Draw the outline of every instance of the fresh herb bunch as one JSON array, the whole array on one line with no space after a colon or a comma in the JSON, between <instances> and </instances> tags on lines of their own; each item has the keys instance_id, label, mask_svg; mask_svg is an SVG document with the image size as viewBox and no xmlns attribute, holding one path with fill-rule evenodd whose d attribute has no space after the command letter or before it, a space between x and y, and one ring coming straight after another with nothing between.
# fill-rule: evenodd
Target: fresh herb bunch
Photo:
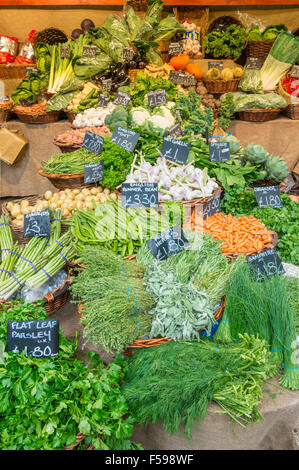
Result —
<instances>
[{"instance_id":1,"label":"fresh herb bunch","mask_svg":"<svg viewBox=\"0 0 299 470\"><path fill-rule=\"evenodd\" d=\"M199 135L203 135L206 131L206 124L208 124L209 133L213 131L213 112L211 108L203 109L201 107L201 96L197 94L194 90L189 90L187 95L179 91L176 101L175 105L173 108L173 112L179 111L181 118L185 121L183 127L183 131L185 135L190 136Z\"/></svg>"},{"instance_id":2,"label":"fresh herb bunch","mask_svg":"<svg viewBox=\"0 0 299 470\"><path fill-rule=\"evenodd\" d=\"M230 124L231 118L233 115L235 110L234 106L234 102L232 93L228 93L220 100L219 117L218 122L220 127L224 130L227 130Z\"/></svg>"},{"instance_id":3,"label":"fresh herb bunch","mask_svg":"<svg viewBox=\"0 0 299 470\"><path fill-rule=\"evenodd\" d=\"M133 153L126 150L120 147L116 144L110 141L109 137L105 137L103 149L99 157L103 161L104 169L104 176L101 182L102 186L110 189L114 189L125 180L126 176L129 172L133 159Z\"/></svg>"},{"instance_id":4,"label":"fresh herb bunch","mask_svg":"<svg viewBox=\"0 0 299 470\"><path fill-rule=\"evenodd\" d=\"M80 432L87 436L76 449L84 449L85 445L92 443L96 449L122 449L127 450L137 447L127 439L132 433L134 420L128 413L128 408L119 386L125 371L125 363L121 359L111 362L107 368L100 362L97 354L91 352L89 368L75 358L76 342L67 340L60 330L59 357L53 358L36 359L13 353L5 353L5 361L0 367L0 450L59 450L76 442L76 435ZM0 319L0 339L5 345L7 321L46 320L47 316L41 302L34 304L19 302L14 302L11 308L4 307Z\"/></svg>"},{"instance_id":5,"label":"fresh herb bunch","mask_svg":"<svg viewBox=\"0 0 299 470\"><path fill-rule=\"evenodd\" d=\"M224 212L237 216L244 215L252 215L262 221L269 229L277 232L279 240L277 250L283 261L289 262L299 266L299 243L298 239L299 223L299 204L291 200L288 195L281 193L281 198L283 207L275 209L270 207L263 208L259 208L256 201L253 190L248 191L237 188L231 188L225 195L222 201L222 208Z\"/></svg>"},{"instance_id":6,"label":"fresh herb bunch","mask_svg":"<svg viewBox=\"0 0 299 470\"><path fill-rule=\"evenodd\" d=\"M298 336L299 336L299 305L298 301L299 285L299 279L296 277L286 277L286 288L288 293L289 299L289 303L294 315L294 319L296 331Z\"/></svg>"},{"instance_id":7,"label":"fresh herb bunch","mask_svg":"<svg viewBox=\"0 0 299 470\"><path fill-rule=\"evenodd\" d=\"M246 30L242 27L236 24L232 24L226 28L225 32L213 31L206 35L204 42L204 46L206 54L209 54L215 58L231 58L236 61L240 56L243 49L245 45L246 39Z\"/></svg>"},{"instance_id":8,"label":"fresh herb bunch","mask_svg":"<svg viewBox=\"0 0 299 470\"><path fill-rule=\"evenodd\" d=\"M222 410L217 412L226 413L242 426L260 419L261 415L258 408L262 394L262 388L265 379L273 375L277 368L268 352L264 341L245 334L239 337L240 341L227 347L217 342L202 338L201 343L183 342L169 342L157 347L139 350L129 360L129 365L122 389L131 410L136 416L139 423L145 425L157 422L161 419L167 432L171 434L177 432L181 423L185 426L185 432L188 438L192 438L192 430L195 422L200 423L205 417L208 407L212 400L219 404Z\"/></svg>"},{"instance_id":9,"label":"fresh herb bunch","mask_svg":"<svg viewBox=\"0 0 299 470\"><path fill-rule=\"evenodd\" d=\"M216 339L226 342L237 340L240 334L248 333L266 341L278 366L284 365L284 372L280 380L281 384L292 389L299 390L298 352L296 354L296 335L293 312L289 300L286 281L284 277L277 275L271 277L262 282L257 282L252 275L250 266L246 263L238 267L233 276L226 298L226 305L221 323L215 335Z\"/></svg>"},{"instance_id":10,"label":"fresh herb bunch","mask_svg":"<svg viewBox=\"0 0 299 470\"><path fill-rule=\"evenodd\" d=\"M95 163L101 160L101 156L95 154L84 148L80 148L73 152L56 154L52 155L48 161L42 161L41 164L44 171L48 173L59 174L67 174L84 173L84 164Z\"/></svg>"}]
</instances>

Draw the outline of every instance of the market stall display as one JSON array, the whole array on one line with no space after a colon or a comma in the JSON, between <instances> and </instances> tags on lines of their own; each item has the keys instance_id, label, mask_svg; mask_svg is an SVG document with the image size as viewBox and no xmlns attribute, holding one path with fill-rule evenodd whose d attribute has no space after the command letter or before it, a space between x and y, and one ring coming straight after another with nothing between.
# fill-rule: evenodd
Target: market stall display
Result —
<instances>
[{"instance_id":1,"label":"market stall display","mask_svg":"<svg viewBox=\"0 0 299 470\"><path fill-rule=\"evenodd\" d=\"M85 17L69 38L55 27L30 35L15 61L32 66L28 55L34 46L35 63L8 98L0 96L1 125L6 125L8 111L14 111L29 136L34 133L39 153L35 175L58 189L39 190L32 182L30 197L2 201L0 221L0 338L6 344L6 321L44 320L67 304L69 292L76 311L73 315L82 348L97 349L115 359L106 369L92 352L88 369L74 355L78 344L68 343L60 331L56 353L36 355L27 346L22 356L16 345L7 349L7 359L0 367L0 398L1 449L136 449L139 445L129 440L135 423L147 426L161 421L169 434L177 432L182 423L189 441L196 421L202 423L212 401L240 427L261 420L260 404L265 382L276 374L282 387L299 391L298 353L295 346L298 330L298 228L299 204L285 193L296 189L296 184L285 158L288 145L262 145L253 130L286 109L293 119L297 112L299 41L283 24L246 27L235 17L221 16L208 24L208 8L178 7L166 15L162 0L151 0L137 9L134 2L125 2L122 14L107 14L102 25ZM2 61L11 62L16 56L16 38L0 35ZM243 140L227 131L245 120L247 138ZM12 388L6 381L35 376L21 393L18 380ZM26 416L16 427L12 403ZM27 422L28 410L25 398L29 392L33 427ZM283 118L273 122L291 126L296 123ZM40 146L43 137L52 134L45 147ZM58 397L62 389L68 392L62 403ZM51 384L51 401L44 385ZM22 179L14 179L15 186L22 186ZM42 411L37 415L37 395ZM36 369L36 356L43 372ZM244 64L246 43L249 56Z\"/></svg>"}]
</instances>

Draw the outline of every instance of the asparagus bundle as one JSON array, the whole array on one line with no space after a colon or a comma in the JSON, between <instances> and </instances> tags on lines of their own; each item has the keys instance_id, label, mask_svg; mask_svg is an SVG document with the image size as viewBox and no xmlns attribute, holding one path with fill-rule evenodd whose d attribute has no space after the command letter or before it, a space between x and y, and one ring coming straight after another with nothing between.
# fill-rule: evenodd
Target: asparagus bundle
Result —
<instances>
[{"instance_id":1,"label":"asparagus bundle","mask_svg":"<svg viewBox=\"0 0 299 470\"><path fill-rule=\"evenodd\" d=\"M9 250L12 249L13 245L13 240L11 230L9 224L9 215L5 215L0 217L0 243L2 262L9 254Z\"/></svg>"},{"instance_id":2,"label":"asparagus bundle","mask_svg":"<svg viewBox=\"0 0 299 470\"><path fill-rule=\"evenodd\" d=\"M22 272L30 265L34 269L36 262L41 256L45 249L48 239L43 237L32 237L26 246L18 260L15 266L15 272L18 273Z\"/></svg>"},{"instance_id":3,"label":"asparagus bundle","mask_svg":"<svg viewBox=\"0 0 299 470\"><path fill-rule=\"evenodd\" d=\"M18 243L16 243L10 252L7 252L8 254L5 258L0 265L0 283L1 283L10 278L15 265L18 259L18 255L20 255L22 251L22 248L18 246Z\"/></svg>"},{"instance_id":4,"label":"asparagus bundle","mask_svg":"<svg viewBox=\"0 0 299 470\"><path fill-rule=\"evenodd\" d=\"M67 245L71 242L72 236L70 232L68 231L62 235L57 239L52 239L52 244L51 241L51 237L49 240L49 244L43 254L43 259L48 261L50 259L54 256L55 256Z\"/></svg>"},{"instance_id":5,"label":"asparagus bundle","mask_svg":"<svg viewBox=\"0 0 299 470\"><path fill-rule=\"evenodd\" d=\"M38 258L35 263L35 269L31 265L27 263L26 268L21 272L17 274L12 273L11 277L0 285L0 299L4 300L8 300L19 288L23 286L26 280L31 277L33 273L36 269L38 270L42 268L43 262L41 258Z\"/></svg>"}]
</instances>

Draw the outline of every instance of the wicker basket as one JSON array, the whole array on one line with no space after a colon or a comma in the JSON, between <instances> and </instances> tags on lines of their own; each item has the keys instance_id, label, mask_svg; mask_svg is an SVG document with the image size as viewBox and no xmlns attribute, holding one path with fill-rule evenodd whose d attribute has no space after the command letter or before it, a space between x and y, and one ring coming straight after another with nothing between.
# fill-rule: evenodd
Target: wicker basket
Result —
<instances>
[{"instance_id":1,"label":"wicker basket","mask_svg":"<svg viewBox=\"0 0 299 470\"><path fill-rule=\"evenodd\" d=\"M60 112L59 111L55 111L47 113L31 114L18 112L15 108L14 111L21 122L28 124L32 124L34 125L41 124L45 124L52 123L58 121L60 116Z\"/></svg>"},{"instance_id":2,"label":"wicker basket","mask_svg":"<svg viewBox=\"0 0 299 470\"><path fill-rule=\"evenodd\" d=\"M95 185L89 184L84 183L84 172L75 174L50 174L44 171L40 168L38 172L41 176L45 177L57 188L62 190L67 188L74 189L79 189L85 187L91 187Z\"/></svg>"},{"instance_id":3,"label":"wicker basket","mask_svg":"<svg viewBox=\"0 0 299 470\"><path fill-rule=\"evenodd\" d=\"M274 43L274 40L249 40L247 46L246 51L246 55L249 57L262 57L266 58L266 57L269 53Z\"/></svg>"},{"instance_id":4,"label":"wicker basket","mask_svg":"<svg viewBox=\"0 0 299 470\"><path fill-rule=\"evenodd\" d=\"M65 144L59 143L54 140L53 143L59 148L62 153L67 153L75 151L82 147L80 146L82 145L76 144L75 145Z\"/></svg>"},{"instance_id":5,"label":"wicker basket","mask_svg":"<svg viewBox=\"0 0 299 470\"><path fill-rule=\"evenodd\" d=\"M264 122L272 120L275 120L278 116L281 110L282 109L251 109L253 110L248 110L240 111L236 114L238 114L238 118L243 121L260 122Z\"/></svg>"},{"instance_id":6,"label":"wicker basket","mask_svg":"<svg viewBox=\"0 0 299 470\"><path fill-rule=\"evenodd\" d=\"M271 243L268 244L264 246L264 249L260 251L262 252L265 251L269 249L272 249L276 247L278 243L278 236L276 232L274 231L268 231L271 233L272 239ZM239 255L240 257L240 254L229 253L225 253L225 256L231 261L232 261L236 260ZM255 254L254 252L253 254Z\"/></svg>"},{"instance_id":7,"label":"wicker basket","mask_svg":"<svg viewBox=\"0 0 299 470\"><path fill-rule=\"evenodd\" d=\"M10 217L9 223L12 231L13 239L16 243L18 240L19 244L23 245L27 244L30 239L31 238L24 238L23 235L23 226L16 225ZM38 201L42 199L42 195L36 195L38 196L33 196L19 199L11 201L13 204L20 204L22 200L28 200L30 205L35 205ZM2 213L3 215L10 214L10 213L7 208L7 202L2 204L1 209L2 207ZM68 229L69 228L67 224L63 223L63 219L61 225L61 233L65 233Z\"/></svg>"},{"instance_id":8,"label":"wicker basket","mask_svg":"<svg viewBox=\"0 0 299 470\"><path fill-rule=\"evenodd\" d=\"M48 316L52 315L65 305L68 299L69 295L69 287L71 280L69 273L68 272L68 277L60 287L52 292L44 296L40 299L45 301L44 307L46 312ZM9 301L0 300L0 312L4 306L8 306L12 303ZM33 302L34 304L37 302Z\"/></svg>"},{"instance_id":9,"label":"wicker basket","mask_svg":"<svg viewBox=\"0 0 299 470\"><path fill-rule=\"evenodd\" d=\"M200 39L201 53L197 56L192 56L192 59L204 59L204 49L203 42L209 23L209 9L201 6L179 6L173 8L173 12L179 22L181 22L185 19L189 20L200 28Z\"/></svg>"},{"instance_id":10,"label":"wicker basket","mask_svg":"<svg viewBox=\"0 0 299 470\"><path fill-rule=\"evenodd\" d=\"M204 85L208 91L209 94L220 94L237 91L239 82L240 82L240 79L234 79L229 81L221 80L203 80Z\"/></svg>"},{"instance_id":11,"label":"wicker basket","mask_svg":"<svg viewBox=\"0 0 299 470\"><path fill-rule=\"evenodd\" d=\"M17 79L21 79L21 80L25 78L25 71L26 67L25 65L15 64L10 64L6 65L2 64L0 66L0 79L2 80Z\"/></svg>"},{"instance_id":12,"label":"wicker basket","mask_svg":"<svg viewBox=\"0 0 299 470\"><path fill-rule=\"evenodd\" d=\"M279 93L285 100L288 104L287 106L283 111L284 114L289 118L294 120L298 120L299 118L299 98L296 99L298 103L294 103L290 100L292 100L291 95L290 95L283 89L282 84L283 78L282 78L279 83L278 88Z\"/></svg>"},{"instance_id":13,"label":"wicker basket","mask_svg":"<svg viewBox=\"0 0 299 470\"><path fill-rule=\"evenodd\" d=\"M70 111L64 110L65 113L70 123L71 123L75 120L76 116L76 114L72 111Z\"/></svg>"}]
</instances>

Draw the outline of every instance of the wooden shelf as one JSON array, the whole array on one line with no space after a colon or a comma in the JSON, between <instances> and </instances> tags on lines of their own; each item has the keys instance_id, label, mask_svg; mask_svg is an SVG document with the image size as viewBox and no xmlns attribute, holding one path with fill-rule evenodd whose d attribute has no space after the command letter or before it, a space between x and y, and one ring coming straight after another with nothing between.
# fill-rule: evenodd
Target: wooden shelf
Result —
<instances>
[{"instance_id":1,"label":"wooden shelf","mask_svg":"<svg viewBox=\"0 0 299 470\"><path fill-rule=\"evenodd\" d=\"M221 6L273 6L298 5L299 8L298 0L284 0L283 5L281 0L245 0L241 2L240 0L205 0L201 1L197 0L164 0L164 4L173 6L186 5ZM49 0L0 0L0 6L37 6L35 7L42 6L123 6L123 0Z\"/></svg>"}]
</instances>

